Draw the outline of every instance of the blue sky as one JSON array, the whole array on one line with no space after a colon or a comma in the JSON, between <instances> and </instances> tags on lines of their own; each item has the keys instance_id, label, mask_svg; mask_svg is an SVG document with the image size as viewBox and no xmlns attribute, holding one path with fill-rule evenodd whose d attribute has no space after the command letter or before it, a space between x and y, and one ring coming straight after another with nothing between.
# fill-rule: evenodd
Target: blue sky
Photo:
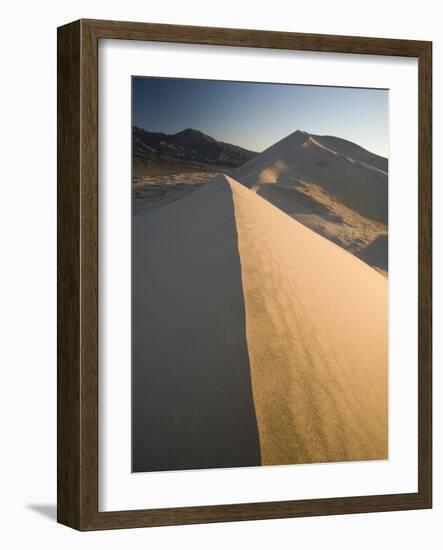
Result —
<instances>
[{"instance_id":1,"label":"blue sky","mask_svg":"<svg viewBox=\"0 0 443 550\"><path fill-rule=\"evenodd\" d=\"M285 84L271 84L147 77L133 77L133 124L148 130L173 134L187 128L195 128L219 140L238 145L259 152L296 130L303 130L314 134L333 135L352 141L377 154L388 157L388 90L328 87Z\"/></svg>"}]
</instances>

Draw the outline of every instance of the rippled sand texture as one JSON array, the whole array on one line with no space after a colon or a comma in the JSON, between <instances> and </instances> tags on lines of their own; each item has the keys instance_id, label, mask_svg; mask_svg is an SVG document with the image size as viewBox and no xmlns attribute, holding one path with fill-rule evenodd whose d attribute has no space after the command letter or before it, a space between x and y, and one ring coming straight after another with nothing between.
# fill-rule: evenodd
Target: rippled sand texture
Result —
<instances>
[{"instance_id":1,"label":"rippled sand texture","mask_svg":"<svg viewBox=\"0 0 443 550\"><path fill-rule=\"evenodd\" d=\"M210 182L161 207L133 214L132 314L133 406L133 471L145 471L386 459L388 455L387 380L387 279L347 251L309 229L248 188L221 173Z\"/></svg>"},{"instance_id":2,"label":"rippled sand texture","mask_svg":"<svg viewBox=\"0 0 443 550\"><path fill-rule=\"evenodd\" d=\"M254 402L258 425L262 465L384 459L388 456L387 403L387 283L385 278L349 253L305 227L229 177L233 193L246 315L246 329Z\"/></svg>"}]
</instances>

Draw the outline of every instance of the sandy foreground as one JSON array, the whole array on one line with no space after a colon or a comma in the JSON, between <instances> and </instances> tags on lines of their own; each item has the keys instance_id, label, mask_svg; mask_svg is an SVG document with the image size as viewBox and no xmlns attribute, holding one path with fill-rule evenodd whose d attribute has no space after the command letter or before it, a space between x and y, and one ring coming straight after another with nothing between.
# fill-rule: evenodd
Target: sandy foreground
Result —
<instances>
[{"instance_id":1,"label":"sandy foreground","mask_svg":"<svg viewBox=\"0 0 443 550\"><path fill-rule=\"evenodd\" d=\"M312 231L233 179L219 174L209 183L159 210L135 214L133 226L133 466L136 471L381 459L387 458L387 282L384 277L343 249Z\"/></svg>"}]
</instances>

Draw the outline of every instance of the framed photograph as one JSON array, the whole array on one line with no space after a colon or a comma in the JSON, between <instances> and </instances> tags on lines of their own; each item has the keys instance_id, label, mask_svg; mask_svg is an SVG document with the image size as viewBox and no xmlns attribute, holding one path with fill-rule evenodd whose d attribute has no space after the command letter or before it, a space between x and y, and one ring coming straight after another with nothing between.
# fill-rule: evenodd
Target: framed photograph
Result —
<instances>
[{"instance_id":1,"label":"framed photograph","mask_svg":"<svg viewBox=\"0 0 443 550\"><path fill-rule=\"evenodd\" d=\"M431 343L431 66L431 42L88 20L80 20L58 28L58 522L80 530L91 530L430 508L432 504Z\"/></svg>"}]
</instances>

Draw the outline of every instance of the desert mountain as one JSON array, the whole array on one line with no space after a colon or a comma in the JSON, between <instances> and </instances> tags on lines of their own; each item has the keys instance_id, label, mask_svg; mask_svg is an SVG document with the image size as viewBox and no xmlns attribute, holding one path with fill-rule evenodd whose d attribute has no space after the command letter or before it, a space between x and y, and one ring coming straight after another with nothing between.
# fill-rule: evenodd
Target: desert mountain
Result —
<instances>
[{"instance_id":1,"label":"desert mountain","mask_svg":"<svg viewBox=\"0 0 443 550\"><path fill-rule=\"evenodd\" d=\"M374 154L353 143L336 137L312 135L301 131L296 131L230 173L233 177L301 223L359 257L381 272L386 272L388 267L387 227L388 221L388 160Z\"/></svg>"},{"instance_id":2,"label":"desert mountain","mask_svg":"<svg viewBox=\"0 0 443 550\"><path fill-rule=\"evenodd\" d=\"M134 471L212 467L380 459L387 458L387 280L368 265L290 217L251 190L231 178L220 174L207 184L163 207L135 215L133 225L133 312L133 391Z\"/></svg>"},{"instance_id":3,"label":"desert mountain","mask_svg":"<svg viewBox=\"0 0 443 550\"><path fill-rule=\"evenodd\" d=\"M172 135L147 131L134 125L133 130L133 170L136 175L159 173L176 173L182 171L196 171L220 169L227 169L239 166L254 157L256 153L231 144L221 142L195 129L187 129Z\"/></svg>"}]
</instances>

